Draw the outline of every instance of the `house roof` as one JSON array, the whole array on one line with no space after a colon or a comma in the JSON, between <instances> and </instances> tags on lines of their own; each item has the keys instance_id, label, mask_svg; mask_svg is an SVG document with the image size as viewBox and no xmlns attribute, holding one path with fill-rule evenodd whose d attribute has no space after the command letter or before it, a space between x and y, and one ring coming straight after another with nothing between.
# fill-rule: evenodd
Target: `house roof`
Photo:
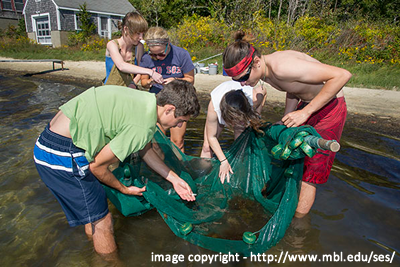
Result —
<instances>
[{"instance_id":1,"label":"house roof","mask_svg":"<svg viewBox=\"0 0 400 267\"><path fill-rule=\"evenodd\" d=\"M82 5L86 2L87 11L92 12L98 13L117 14L124 15L129 12L136 10L128 0L115 0L109 1L87 0L53 0L56 5L60 8L73 9L80 9L80 5Z\"/></svg>"}]
</instances>

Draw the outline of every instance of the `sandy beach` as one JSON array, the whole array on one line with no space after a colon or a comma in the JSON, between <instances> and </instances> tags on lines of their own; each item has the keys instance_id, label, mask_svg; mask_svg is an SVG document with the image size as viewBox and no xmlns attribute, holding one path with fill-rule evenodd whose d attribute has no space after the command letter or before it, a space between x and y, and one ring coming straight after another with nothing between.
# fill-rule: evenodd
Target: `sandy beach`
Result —
<instances>
[{"instance_id":1,"label":"sandy beach","mask_svg":"<svg viewBox=\"0 0 400 267\"><path fill-rule=\"evenodd\" d=\"M383 125L388 129L384 132L397 137L400 126L400 114L398 106L400 102L400 91L359 88L344 87L344 92L348 108L349 115L349 119L353 118L353 121L360 120L360 123L368 128L372 128L373 131L379 132L379 126ZM90 85L100 85L105 75L105 66L104 62L90 61L64 61L64 70L60 70L62 65L55 63L55 71L51 62L0 62L0 70L3 75L20 75L53 80L71 82ZM195 86L198 91L204 93L208 93L221 83L231 78L220 74L215 75L201 74L196 74L195 79ZM280 92L269 86L268 91L267 105L278 106L283 107L285 102L285 93ZM0 60L12 60L9 58L4 58L0 57Z\"/></svg>"}]
</instances>

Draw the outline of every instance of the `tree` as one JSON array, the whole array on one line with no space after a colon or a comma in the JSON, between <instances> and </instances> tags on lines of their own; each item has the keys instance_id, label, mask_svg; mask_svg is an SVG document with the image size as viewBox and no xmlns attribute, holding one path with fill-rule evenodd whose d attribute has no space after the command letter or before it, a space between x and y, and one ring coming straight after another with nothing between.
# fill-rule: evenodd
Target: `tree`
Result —
<instances>
[{"instance_id":1,"label":"tree","mask_svg":"<svg viewBox=\"0 0 400 267\"><path fill-rule=\"evenodd\" d=\"M208 11L208 7L207 0L172 0L168 1L164 0L129 0L130 2L143 16L146 19L150 26L161 26L168 29L168 28L175 27L181 22L182 22L185 16L191 16L195 14L202 16L206 16L210 15Z\"/></svg>"},{"instance_id":2,"label":"tree","mask_svg":"<svg viewBox=\"0 0 400 267\"><path fill-rule=\"evenodd\" d=\"M151 26L157 25L169 29L177 26L187 16L191 16L195 14L199 16L208 16L224 22L234 29L241 28L251 28L257 18L256 14L263 14L263 16L280 21L286 21L290 26L300 17L306 15L335 20L341 20L365 18L375 20L387 20L393 23L398 23L400 6L400 0L267 0L168 0L129 0L132 4L146 19Z\"/></svg>"},{"instance_id":3,"label":"tree","mask_svg":"<svg viewBox=\"0 0 400 267\"><path fill-rule=\"evenodd\" d=\"M16 34L19 36L25 36L26 38L27 34L26 29L25 20L26 19L22 18L18 20L18 26L16 30Z\"/></svg>"},{"instance_id":4,"label":"tree","mask_svg":"<svg viewBox=\"0 0 400 267\"><path fill-rule=\"evenodd\" d=\"M80 23L80 27L82 31L84 38L86 38L93 34L96 28L96 25L92 22L91 18L91 14L87 11L87 6L85 1L84 4L79 6L80 8L80 10L78 14L77 15Z\"/></svg>"},{"instance_id":5,"label":"tree","mask_svg":"<svg viewBox=\"0 0 400 267\"><path fill-rule=\"evenodd\" d=\"M288 25L292 23L299 17L304 15L307 9L308 4L309 0L289 0L288 14L287 19L287 23Z\"/></svg>"}]
</instances>

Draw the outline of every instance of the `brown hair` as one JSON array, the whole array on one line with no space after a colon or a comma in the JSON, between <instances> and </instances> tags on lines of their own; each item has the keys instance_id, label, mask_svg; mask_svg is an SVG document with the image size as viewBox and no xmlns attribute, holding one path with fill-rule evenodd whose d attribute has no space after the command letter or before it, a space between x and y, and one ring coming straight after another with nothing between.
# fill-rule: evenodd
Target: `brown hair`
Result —
<instances>
[{"instance_id":1,"label":"brown hair","mask_svg":"<svg viewBox=\"0 0 400 267\"><path fill-rule=\"evenodd\" d=\"M245 125L246 127L250 125L255 131L262 133L263 132L259 129L262 125L262 121L258 113L254 111L247 98L241 89L230 91L223 96L220 105L221 115L228 127L233 128L241 123Z\"/></svg>"},{"instance_id":2,"label":"brown hair","mask_svg":"<svg viewBox=\"0 0 400 267\"><path fill-rule=\"evenodd\" d=\"M138 33L145 33L148 29L148 23L140 13L136 11L132 11L134 12L128 12L125 16L122 21L118 23L118 29L121 30L126 26L127 26L129 33L127 34L132 35Z\"/></svg>"},{"instance_id":3,"label":"brown hair","mask_svg":"<svg viewBox=\"0 0 400 267\"><path fill-rule=\"evenodd\" d=\"M243 58L249 54L250 50L250 46L251 46L249 42L253 40L254 39L247 35L242 31L238 31L234 33L234 39L235 41L227 46L223 53L223 64L225 69L228 69L233 67L237 65ZM253 59L255 55L256 56L261 57L261 56L260 52L256 49L254 48L255 50L253 55Z\"/></svg>"},{"instance_id":4,"label":"brown hair","mask_svg":"<svg viewBox=\"0 0 400 267\"><path fill-rule=\"evenodd\" d=\"M157 101L157 105L162 106L169 104L175 106L175 117L190 115L192 118L197 117L200 111L200 105L196 94L196 90L194 86L190 83L186 81L182 80L175 80L165 85L164 85L163 89L156 95Z\"/></svg>"}]
</instances>

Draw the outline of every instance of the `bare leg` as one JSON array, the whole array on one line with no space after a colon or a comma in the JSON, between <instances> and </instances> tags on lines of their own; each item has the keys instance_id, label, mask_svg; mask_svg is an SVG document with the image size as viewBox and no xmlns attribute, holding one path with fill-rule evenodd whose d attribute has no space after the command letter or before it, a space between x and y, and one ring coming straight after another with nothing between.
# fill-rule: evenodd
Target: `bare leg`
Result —
<instances>
[{"instance_id":1,"label":"bare leg","mask_svg":"<svg viewBox=\"0 0 400 267\"><path fill-rule=\"evenodd\" d=\"M184 136L186 131L187 123L188 122L184 122L180 128L178 127L171 128L170 130L171 136L170 134L171 140L182 152L184 152Z\"/></svg>"},{"instance_id":2,"label":"bare leg","mask_svg":"<svg viewBox=\"0 0 400 267\"><path fill-rule=\"evenodd\" d=\"M301 189L300 193L299 202L296 211L295 217L297 218L301 218L308 214L314 202L316 194L316 185L311 183L305 182L302 181Z\"/></svg>"},{"instance_id":3,"label":"bare leg","mask_svg":"<svg viewBox=\"0 0 400 267\"><path fill-rule=\"evenodd\" d=\"M89 240L92 240L93 236L92 229L92 224L90 223L86 224L85 225L85 232Z\"/></svg>"},{"instance_id":4,"label":"bare leg","mask_svg":"<svg viewBox=\"0 0 400 267\"><path fill-rule=\"evenodd\" d=\"M106 256L114 253L117 251L117 247L115 241L113 233L113 227L112 216L109 212L105 217L91 224L92 226L92 235L93 239L94 247L97 253L103 256ZM85 232L86 230L86 224L85 226Z\"/></svg>"}]
</instances>

